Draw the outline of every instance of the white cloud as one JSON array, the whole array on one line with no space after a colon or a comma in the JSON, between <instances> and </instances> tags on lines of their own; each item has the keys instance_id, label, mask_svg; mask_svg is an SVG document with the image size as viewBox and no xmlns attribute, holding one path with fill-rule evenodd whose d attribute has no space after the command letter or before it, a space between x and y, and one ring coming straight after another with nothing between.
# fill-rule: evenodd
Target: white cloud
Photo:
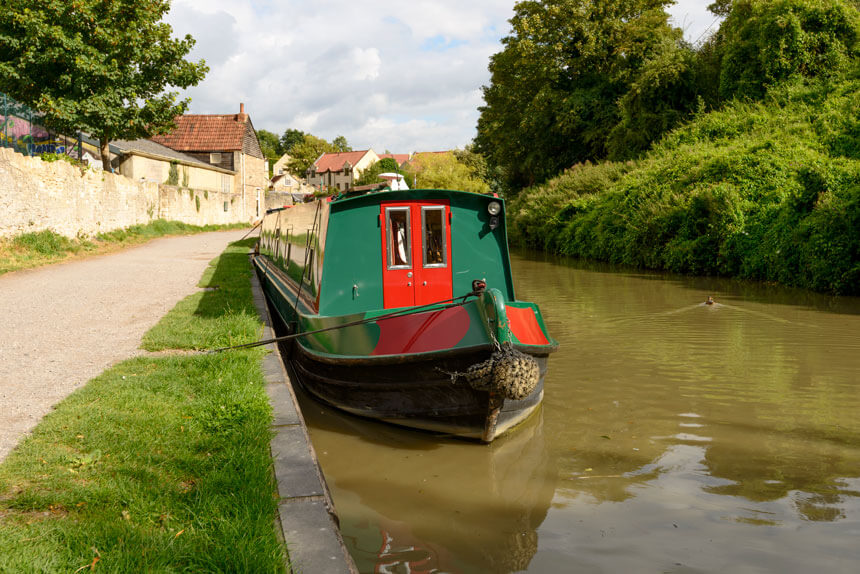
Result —
<instances>
[{"instance_id":1,"label":"white cloud","mask_svg":"<svg viewBox=\"0 0 860 574\"><path fill-rule=\"evenodd\" d=\"M370 148L400 152L447 149L467 145L474 136L481 96L480 87L489 82L488 58L501 49L500 39L510 31L507 21L513 14L514 0L414 0L410 2L370 0L359 3L340 0L175 0L168 19L178 37L190 34L198 41L191 58L205 58L211 70L202 84L187 91L192 100L190 113L232 113L243 102L256 127L280 134L288 128L302 129L329 140L343 134L355 149ZM676 8L705 3L710 0L680 0Z\"/></svg>"}]
</instances>

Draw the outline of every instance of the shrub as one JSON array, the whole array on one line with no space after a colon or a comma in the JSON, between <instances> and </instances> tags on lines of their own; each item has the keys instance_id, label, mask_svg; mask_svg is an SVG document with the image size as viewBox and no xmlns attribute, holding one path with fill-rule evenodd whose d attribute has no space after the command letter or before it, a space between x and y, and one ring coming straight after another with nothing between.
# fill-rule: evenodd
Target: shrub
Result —
<instances>
[{"instance_id":1,"label":"shrub","mask_svg":"<svg viewBox=\"0 0 860 574\"><path fill-rule=\"evenodd\" d=\"M727 100L735 96L759 98L765 94L767 88L795 76L811 78L831 75L844 71L855 56L858 33L857 11L841 0L734 0L730 14L719 30L725 39L723 60L720 78L720 95Z\"/></svg>"},{"instance_id":2,"label":"shrub","mask_svg":"<svg viewBox=\"0 0 860 574\"><path fill-rule=\"evenodd\" d=\"M856 114L860 80L850 79L839 82L798 80L771 91L762 103L733 102L722 111L699 115L694 121L668 135L639 162L578 165L546 183L523 191L507 206L511 242L538 247L568 255L686 273L724 275L783 283L833 293L860 294L860 159L857 155Z\"/></svg>"},{"instance_id":3,"label":"shrub","mask_svg":"<svg viewBox=\"0 0 860 574\"><path fill-rule=\"evenodd\" d=\"M177 186L179 182L178 162L172 161L170 165L168 173L168 177L166 181L167 185Z\"/></svg>"}]
</instances>

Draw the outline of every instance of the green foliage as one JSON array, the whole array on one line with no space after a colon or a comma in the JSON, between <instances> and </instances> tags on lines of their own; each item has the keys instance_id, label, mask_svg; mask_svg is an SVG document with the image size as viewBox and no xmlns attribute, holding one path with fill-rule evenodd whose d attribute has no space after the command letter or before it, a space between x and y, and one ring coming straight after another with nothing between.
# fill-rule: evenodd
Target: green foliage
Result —
<instances>
[{"instance_id":1,"label":"green foliage","mask_svg":"<svg viewBox=\"0 0 860 574\"><path fill-rule=\"evenodd\" d=\"M810 77L831 76L843 72L856 55L858 34L858 17L856 9L841 0L735 0L720 32L724 39L722 66L720 78L720 94L725 100L736 96L760 99L769 87L796 76Z\"/></svg>"},{"instance_id":2,"label":"green foliage","mask_svg":"<svg viewBox=\"0 0 860 574\"><path fill-rule=\"evenodd\" d=\"M0 11L0 89L43 113L45 124L59 131L71 133L79 129L86 130L99 140L104 152L111 139L134 139L168 131L174 117L185 112L189 99L177 102L177 92L166 91L168 87L187 88L201 81L208 69L204 62L193 63L183 60L195 43L188 34L182 39L173 38L171 26L161 20L170 8L170 0L78 0L71 2L56 0L7 0ZM110 168L108 154L103 154L106 168Z\"/></svg>"},{"instance_id":3,"label":"green foliage","mask_svg":"<svg viewBox=\"0 0 860 574\"><path fill-rule=\"evenodd\" d=\"M396 173L400 171L400 167L396 160L392 158L383 158L374 165L379 165L380 173L384 173L391 172Z\"/></svg>"},{"instance_id":4,"label":"green foliage","mask_svg":"<svg viewBox=\"0 0 860 574\"><path fill-rule=\"evenodd\" d=\"M640 161L577 166L543 185L525 190L507 206L512 241L570 255L684 273L723 275L776 282L832 293L860 295L860 152L856 110L860 104L860 79L839 81L796 81L771 90L765 103L733 102L721 111L701 114L688 125L671 132Z\"/></svg>"},{"instance_id":5,"label":"green foliage","mask_svg":"<svg viewBox=\"0 0 860 574\"><path fill-rule=\"evenodd\" d=\"M95 253L104 253L114 250L119 246L141 243L164 235L187 234L233 228L244 228L244 225L221 226L209 225L201 227L174 221L156 220L144 225L138 225L99 234L91 241L82 236L72 240L49 230L40 232L23 234L10 239L0 239L0 274L12 271L40 266L59 261L71 256Z\"/></svg>"},{"instance_id":6,"label":"green foliage","mask_svg":"<svg viewBox=\"0 0 860 574\"><path fill-rule=\"evenodd\" d=\"M24 234L15 237L12 241L13 245L19 248L33 251L41 255L60 255L69 252L75 252L81 248L72 240L49 230L44 231Z\"/></svg>"},{"instance_id":7,"label":"green foliage","mask_svg":"<svg viewBox=\"0 0 860 574\"><path fill-rule=\"evenodd\" d=\"M356 180L355 185L366 185L380 182L379 174L384 173L401 173L402 171L397 162L392 158L384 158L373 164L361 172L359 178Z\"/></svg>"},{"instance_id":8,"label":"green foliage","mask_svg":"<svg viewBox=\"0 0 860 574\"><path fill-rule=\"evenodd\" d=\"M292 154L292 150L294 146L304 141L304 136L306 135L303 131L294 129L287 129L281 137L280 140L280 148L281 154L286 153Z\"/></svg>"},{"instance_id":9,"label":"green foliage","mask_svg":"<svg viewBox=\"0 0 860 574\"><path fill-rule=\"evenodd\" d=\"M201 203L199 196L194 195L196 196L194 197L196 210L199 214Z\"/></svg>"},{"instance_id":10,"label":"green foliage","mask_svg":"<svg viewBox=\"0 0 860 574\"><path fill-rule=\"evenodd\" d=\"M224 347L255 340L259 332L259 321L251 296L250 280L252 271L247 264L247 250L254 242L250 240L233 244L218 258L213 261L200 280L199 287L209 287L214 289L193 294L180 302L154 327L143 337L142 348L152 351L174 348L179 349L203 349Z\"/></svg>"},{"instance_id":11,"label":"green foliage","mask_svg":"<svg viewBox=\"0 0 860 574\"><path fill-rule=\"evenodd\" d=\"M353 151L352 147L348 143L345 137L341 135L339 135L332 140L331 144L336 152L346 152Z\"/></svg>"},{"instance_id":12,"label":"green foliage","mask_svg":"<svg viewBox=\"0 0 860 574\"><path fill-rule=\"evenodd\" d=\"M283 154L280 138L275 134L266 130L261 129L256 131L260 143L262 152L264 156L268 161L268 176L272 178L273 172L273 166Z\"/></svg>"},{"instance_id":13,"label":"green foliage","mask_svg":"<svg viewBox=\"0 0 860 574\"><path fill-rule=\"evenodd\" d=\"M300 176L304 176L310 166L324 153L332 153L338 151L335 146L323 139L309 134L304 134L302 142L294 145L290 151L291 159L288 164L289 171Z\"/></svg>"},{"instance_id":14,"label":"green foliage","mask_svg":"<svg viewBox=\"0 0 860 574\"><path fill-rule=\"evenodd\" d=\"M714 14L721 17L726 17L730 13L732 5L732 0L717 0L708 6L708 10Z\"/></svg>"},{"instance_id":15,"label":"green foliage","mask_svg":"<svg viewBox=\"0 0 860 574\"><path fill-rule=\"evenodd\" d=\"M177 186L179 182L178 162L174 161L171 161L168 171L168 177L166 181L166 185Z\"/></svg>"},{"instance_id":16,"label":"green foliage","mask_svg":"<svg viewBox=\"0 0 860 574\"><path fill-rule=\"evenodd\" d=\"M263 129L256 130L256 131L264 157L271 161L275 161L280 158L283 154L281 151L281 145L279 137L273 133Z\"/></svg>"},{"instance_id":17,"label":"green foliage","mask_svg":"<svg viewBox=\"0 0 860 574\"><path fill-rule=\"evenodd\" d=\"M486 158L491 170L512 190L544 180L577 163L601 158L634 156L648 147L651 141L683 119L696 105L691 49L683 43L681 31L668 25L668 17L663 8L668 0L627 0L615 2L594 2L587 0L520 1L511 20L512 34L503 40L504 48L490 59L491 84L483 88L485 104L480 109L476 147Z\"/></svg>"},{"instance_id":18,"label":"green foliage","mask_svg":"<svg viewBox=\"0 0 860 574\"><path fill-rule=\"evenodd\" d=\"M407 183L411 186L415 183L418 188L459 190L477 193L489 193L489 186L472 167L459 161L453 152L446 152L442 153L423 153L415 154L411 160L400 171L405 174Z\"/></svg>"}]
</instances>

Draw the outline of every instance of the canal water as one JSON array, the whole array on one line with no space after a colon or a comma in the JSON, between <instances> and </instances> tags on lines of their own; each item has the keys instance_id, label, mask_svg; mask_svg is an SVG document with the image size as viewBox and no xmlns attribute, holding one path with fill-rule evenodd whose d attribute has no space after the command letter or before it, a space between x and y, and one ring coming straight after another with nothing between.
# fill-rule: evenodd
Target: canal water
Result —
<instances>
[{"instance_id":1,"label":"canal water","mask_svg":"<svg viewBox=\"0 0 860 574\"><path fill-rule=\"evenodd\" d=\"M543 408L512 433L486 446L402 429L341 414L309 398L301 398L313 441L339 514L343 536L361 572L407 573L430 572L689 572L854 573L860 571L860 299L830 297L774 287L615 269L523 252L512 256L518 299L539 302L551 334L560 342L560 350L550 357ZM716 305L702 304L712 294Z\"/></svg>"}]
</instances>

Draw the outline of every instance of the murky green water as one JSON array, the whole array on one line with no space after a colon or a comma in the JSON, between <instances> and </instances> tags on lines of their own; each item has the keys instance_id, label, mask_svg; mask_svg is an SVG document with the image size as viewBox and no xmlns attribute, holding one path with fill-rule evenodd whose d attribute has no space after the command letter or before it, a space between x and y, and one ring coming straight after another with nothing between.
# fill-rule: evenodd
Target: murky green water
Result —
<instances>
[{"instance_id":1,"label":"murky green water","mask_svg":"<svg viewBox=\"0 0 860 574\"><path fill-rule=\"evenodd\" d=\"M818 572L860 572L860 301L710 279L695 279L615 271L528 254L512 258L519 298L538 302L561 349L550 359L543 409L515 432L487 446L439 438L343 415L304 397L304 412L341 520L344 536L361 572ZM701 305L709 293L719 304Z\"/></svg>"}]
</instances>

